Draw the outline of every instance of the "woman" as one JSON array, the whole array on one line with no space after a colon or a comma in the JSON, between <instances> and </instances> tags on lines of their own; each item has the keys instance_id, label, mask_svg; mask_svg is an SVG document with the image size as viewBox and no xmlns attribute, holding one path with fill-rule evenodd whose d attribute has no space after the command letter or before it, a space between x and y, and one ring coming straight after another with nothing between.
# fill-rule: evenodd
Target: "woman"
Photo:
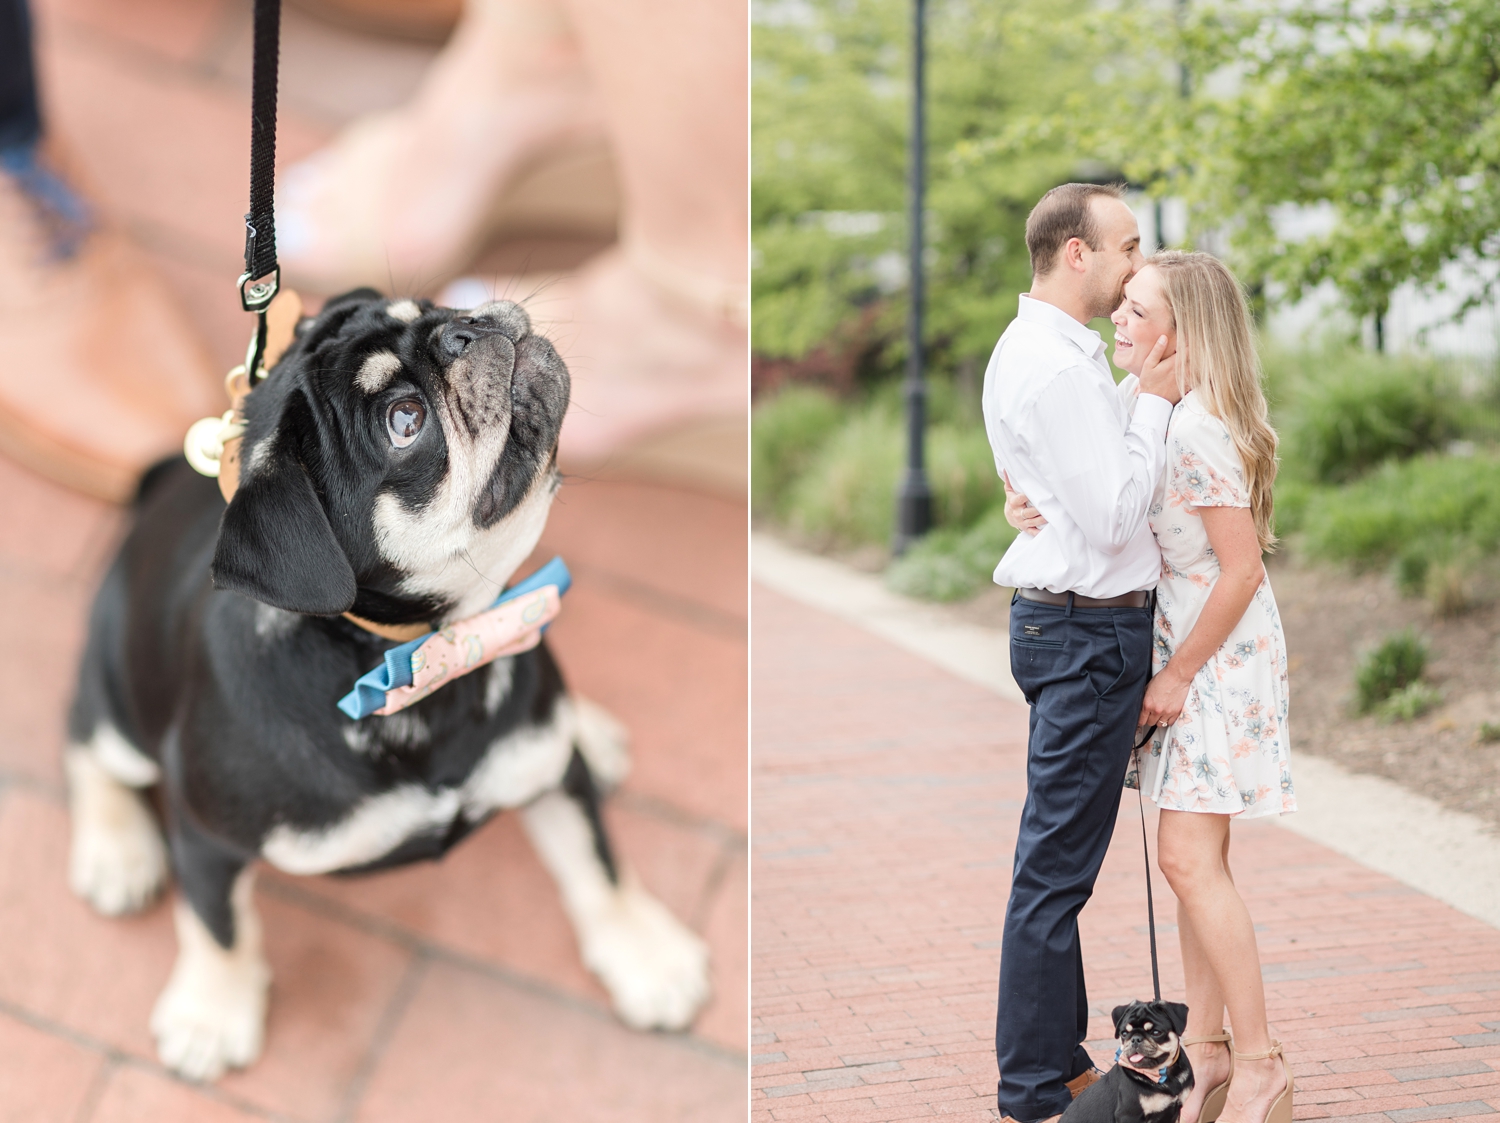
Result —
<instances>
[{"instance_id":1,"label":"woman","mask_svg":"<svg viewBox=\"0 0 1500 1123\"><path fill-rule=\"evenodd\" d=\"M1158 730L1127 778L1127 786L1140 786L1160 806L1158 862L1178 898L1178 922L1190 1014L1185 1042L1195 1071L1195 1088L1182 1110L1181 1123L1291 1123L1292 1079L1279 1043L1270 1038L1253 924L1229 872L1230 820L1295 811L1287 733L1287 674L1283 632L1261 555L1273 545L1271 488L1276 471L1276 435L1267 422L1249 309L1239 285L1225 266L1207 253L1159 253L1129 282L1115 315L1117 365L1137 376L1152 344L1165 334L1169 352L1180 351L1179 373L1184 393L1167 430L1167 465L1148 518L1163 554L1154 625L1153 676L1139 721ZM1033 534L1045 521L1017 495L1006 504L1012 524ZM1226 1006L1234 1041L1221 1027ZM1132 393L1135 379L1126 379L1121 392Z\"/></svg>"}]
</instances>

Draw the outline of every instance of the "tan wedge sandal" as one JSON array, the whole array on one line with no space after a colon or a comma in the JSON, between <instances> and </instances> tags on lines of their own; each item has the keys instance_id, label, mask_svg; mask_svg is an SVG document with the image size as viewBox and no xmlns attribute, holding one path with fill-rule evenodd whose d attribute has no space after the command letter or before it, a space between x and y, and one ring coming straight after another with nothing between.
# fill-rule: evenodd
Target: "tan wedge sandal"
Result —
<instances>
[{"instance_id":1,"label":"tan wedge sandal","mask_svg":"<svg viewBox=\"0 0 1500 1123\"><path fill-rule=\"evenodd\" d=\"M1292 1123L1294 1084L1281 1042L1275 1041L1269 1050L1257 1053L1242 1053L1232 1051L1233 1061L1249 1061L1280 1057L1286 1081L1286 1085L1283 1091L1271 1105L1265 1118L1265 1123Z\"/></svg>"},{"instance_id":2,"label":"tan wedge sandal","mask_svg":"<svg viewBox=\"0 0 1500 1123\"><path fill-rule=\"evenodd\" d=\"M1181 1038L1181 1043L1184 1048L1201 1043L1225 1043L1230 1055L1230 1070L1224 1081L1209 1091L1203 1101L1199 1116L1199 1123L1215 1123L1221 1113L1226 1102L1229 1086L1233 1076L1235 1055L1230 1034L1223 1028L1217 1035L1198 1035Z\"/></svg>"}]
</instances>

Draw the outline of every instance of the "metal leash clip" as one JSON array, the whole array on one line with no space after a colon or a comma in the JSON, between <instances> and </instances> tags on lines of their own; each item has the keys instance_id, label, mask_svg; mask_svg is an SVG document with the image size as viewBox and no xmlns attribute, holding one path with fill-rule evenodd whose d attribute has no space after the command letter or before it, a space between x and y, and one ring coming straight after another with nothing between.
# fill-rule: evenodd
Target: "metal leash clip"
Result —
<instances>
[{"instance_id":1,"label":"metal leash clip","mask_svg":"<svg viewBox=\"0 0 1500 1123\"><path fill-rule=\"evenodd\" d=\"M184 453L191 466L202 475L217 478L227 501L237 486L239 472L238 447L245 430L244 403L254 387L246 373L252 361L259 364L257 383L267 377L267 367L274 367L294 341L296 325L301 317L302 303L294 289L279 290L279 278L273 276L256 298L266 306L257 309L257 325L247 352L247 364L234 367L227 375L224 384L231 408L219 416L203 418L190 427L184 445Z\"/></svg>"},{"instance_id":2,"label":"metal leash clip","mask_svg":"<svg viewBox=\"0 0 1500 1123\"><path fill-rule=\"evenodd\" d=\"M243 311L255 313L257 317L257 325L247 350L244 371L255 372L250 379L251 388L266 376L263 364L267 341L267 310L280 290L280 269L278 264L271 273L254 280L249 272L243 273L238 282Z\"/></svg>"}]
</instances>

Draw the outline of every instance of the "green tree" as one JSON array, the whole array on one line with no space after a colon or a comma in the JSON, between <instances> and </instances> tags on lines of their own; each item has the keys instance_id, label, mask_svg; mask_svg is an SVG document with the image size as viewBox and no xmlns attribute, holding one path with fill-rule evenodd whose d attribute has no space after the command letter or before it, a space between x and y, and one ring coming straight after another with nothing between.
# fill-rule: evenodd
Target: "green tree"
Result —
<instances>
[{"instance_id":1,"label":"green tree","mask_svg":"<svg viewBox=\"0 0 1500 1123\"><path fill-rule=\"evenodd\" d=\"M887 360L898 365L903 352L906 150L909 116L911 0L810 0L793 4L763 4L754 9L752 85L753 348L767 357L799 357L856 321L873 305L889 341ZM972 152L1012 116L1040 114L1072 87L1093 86L1092 65L1078 49L1075 20L1084 10L1083 0L1001 0L979 4L936 0L928 8L928 336L936 366L983 360L1012 316L1030 277L1024 242L1024 217L1044 189L1081 173L1077 150L1043 138L998 160L972 158Z\"/></svg>"},{"instance_id":2,"label":"green tree","mask_svg":"<svg viewBox=\"0 0 1500 1123\"><path fill-rule=\"evenodd\" d=\"M1211 4L1194 1L1184 12L1141 4L1115 24L1099 21L1092 41L1118 43L1120 26L1128 26L1133 58L1119 104L1129 107L1127 134L1098 119L1078 134L1159 192L1184 195L1193 207L1195 231L1214 231L1245 278L1274 284L1292 302L1325 281L1333 283L1351 313L1382 319L1396 288L1407 281L1428 289L1442 288L1444 267L1453 262L1473 269L1479 284L1460 312L1490 298L1496 281L1483 267L1500 255L1500 5L1491 0L1354 0L1290 5L1269 0L1232 0ZM1176 95L1176 67L1184 62L1193 80L1187 101Z\"/></svg>"}]
</instances>

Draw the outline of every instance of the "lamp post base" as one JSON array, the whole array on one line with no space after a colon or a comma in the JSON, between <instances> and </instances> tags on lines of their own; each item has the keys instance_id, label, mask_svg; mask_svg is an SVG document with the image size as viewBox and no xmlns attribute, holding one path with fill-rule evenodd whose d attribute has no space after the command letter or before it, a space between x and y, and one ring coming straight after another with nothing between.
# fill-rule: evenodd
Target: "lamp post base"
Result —
<instances>
[{"instance_id":1,"label":"lamp post base","mask_svg":"<svg viewBox=\"0 0 1500 1123\"><path fill-rule=\"evenodd\" d=\"M930 530L932 525L932 493L924 472L918 469L909 470L898 491L896 508L896 527L892 543L892 554L898 557Z\"/></svg>"}]
</instances>

